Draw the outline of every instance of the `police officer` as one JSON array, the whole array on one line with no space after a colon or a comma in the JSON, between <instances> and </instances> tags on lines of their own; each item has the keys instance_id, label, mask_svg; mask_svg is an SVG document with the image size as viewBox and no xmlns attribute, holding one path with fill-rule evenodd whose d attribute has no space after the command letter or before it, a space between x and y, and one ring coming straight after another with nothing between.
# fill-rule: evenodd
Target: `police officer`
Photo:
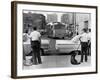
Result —
<instances>
[{"instance_id":1,"label":"police officer","mask_svg":"<svg viewBox=\"0 0 100 80\"><path fill-rule=\"evenodd\" d=\"M40 50L41 38L41 34L38 32L36 27L33 27L33 31L31 32L29 36L31 40L31 45L33 53L32 56L32 60L33 64L37 65L38 63L41 64L42 63L40 54Z\"/></svg>"},{"instance_id":2,"label":"police officer","mask_svg":"<svg viewBox=\"0 0 100 80\"><path fill-rule=\"evenodd\" d=\"M91 36L88 35L88 30L89 29L85 28L81 31L84 32L80 35L81 47L81 62L83 62L84 55L85 57L85 62L87 62L88 58L88 49L89 45L88 47L88 41L89 41Z\"/></svg>"}]
</instances>

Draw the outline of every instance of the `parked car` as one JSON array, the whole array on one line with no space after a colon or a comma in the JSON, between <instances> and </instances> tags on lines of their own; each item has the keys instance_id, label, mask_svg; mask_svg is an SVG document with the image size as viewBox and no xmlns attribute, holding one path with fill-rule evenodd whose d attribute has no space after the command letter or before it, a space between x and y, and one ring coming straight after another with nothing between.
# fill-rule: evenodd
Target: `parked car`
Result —
<instances>
[{"instance_id":1,"label":"parked car","mask_svg":"<svg viewBox=\"0 0 100 80\"><path fill-rule=\"evenodd\" d=\"M62 40L48 39L42 39L41 42L41 52L40 50L41 54L42 55L49 54L62 53L66 53L67 54L75 50L77 50L81 51L81 47L80 42L74 42L72 38L72 40ZM30 53L32 49L31 48L30 42L28 39L28 41L23 43L24 49L24 53L27 55Z\"/></svg>"},{"instance_id":2,"label":"parked car","mask_svg":"<svg viewBox=\"0 0 100 80\"><path fill-rule=\"evenodd\" d=\"M80 42L76 43L75 43L71 40L56 40L56 49L60 50L59 51L59 52L70 53L72 51L79 50L80 52L81 48Z\"/></svg>"}]
</instances>

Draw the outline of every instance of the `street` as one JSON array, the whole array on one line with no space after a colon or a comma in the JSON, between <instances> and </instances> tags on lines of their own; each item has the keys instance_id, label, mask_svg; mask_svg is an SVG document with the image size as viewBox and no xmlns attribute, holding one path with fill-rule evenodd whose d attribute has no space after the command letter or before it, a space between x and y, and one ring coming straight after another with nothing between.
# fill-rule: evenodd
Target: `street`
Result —
<instances>
[{"instance_id":1,"label":"street","mask_svg":"<svg viewBox=\"0 0 100 80\"><path fill-rule=\"evenodd\" d=\"M45 68L43 69L50 68L57 68L70 67L78 67L91 66L91 58L92 57L88 56L88 62L84 62L78 65L72 65L70 61L71 58L70 57L72 56L68 55L54 55L50 56L44 56L40 57L42 58L42 64L35 65L29 66L23 66L23 69L29 69L27 70L32 69L41 69ZM79 62L80 60L80 55L77 55L76 58ZM32 57L29 57L31 56L27 57L29 59Z\"/></svg>"}]
</instances>

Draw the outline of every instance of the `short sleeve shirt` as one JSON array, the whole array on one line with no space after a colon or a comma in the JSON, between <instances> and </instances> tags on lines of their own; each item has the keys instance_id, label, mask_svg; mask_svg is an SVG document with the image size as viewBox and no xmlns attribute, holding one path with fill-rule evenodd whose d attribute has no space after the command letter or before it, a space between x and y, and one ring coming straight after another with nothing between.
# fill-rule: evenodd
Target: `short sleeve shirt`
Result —
<instances>
[{"instance_id":1,"label":"short sleeve shirt","mask_svg":"<svg viewBox=\"0 0 100 80\"><path fill-rule=\"evenodd\" d=\"M89 42L87 41L91 39L91 38L90 34L89 36L88 33L82 33L84 34L80 35L80 40L83 42Z\"/></svg>"},{"instance_id":2,"label":"short sleeve shirt","mask_svg":"<svg viewBox=\"0 0 100 80\"><path fill-rule=\"evenodd\" d=\"M40 40L38 39L42 36L41 35L38 31L35 31L31 32L32 33L28 36L33 40L31 41Z\"/></svg>"}]
</instances>

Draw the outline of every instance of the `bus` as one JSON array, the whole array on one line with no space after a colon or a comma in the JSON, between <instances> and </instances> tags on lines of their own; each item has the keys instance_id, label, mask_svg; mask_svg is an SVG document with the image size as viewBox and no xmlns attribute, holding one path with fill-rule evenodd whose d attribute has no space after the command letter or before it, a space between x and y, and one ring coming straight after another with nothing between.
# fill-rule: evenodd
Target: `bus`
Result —
<instances>
[{"instance_id":1,"label":"bus","mask_svg":"<svg viewBox=\"0 0 100 80\"><path fill-rule=\"evenodd\" d=\"M66 29L67 31L66 26L64 23L58 22L51 22L53 23L48 23L47 26L48 37L60 39L64 39L66 36Z\"/></svg>"}]
</instances>

